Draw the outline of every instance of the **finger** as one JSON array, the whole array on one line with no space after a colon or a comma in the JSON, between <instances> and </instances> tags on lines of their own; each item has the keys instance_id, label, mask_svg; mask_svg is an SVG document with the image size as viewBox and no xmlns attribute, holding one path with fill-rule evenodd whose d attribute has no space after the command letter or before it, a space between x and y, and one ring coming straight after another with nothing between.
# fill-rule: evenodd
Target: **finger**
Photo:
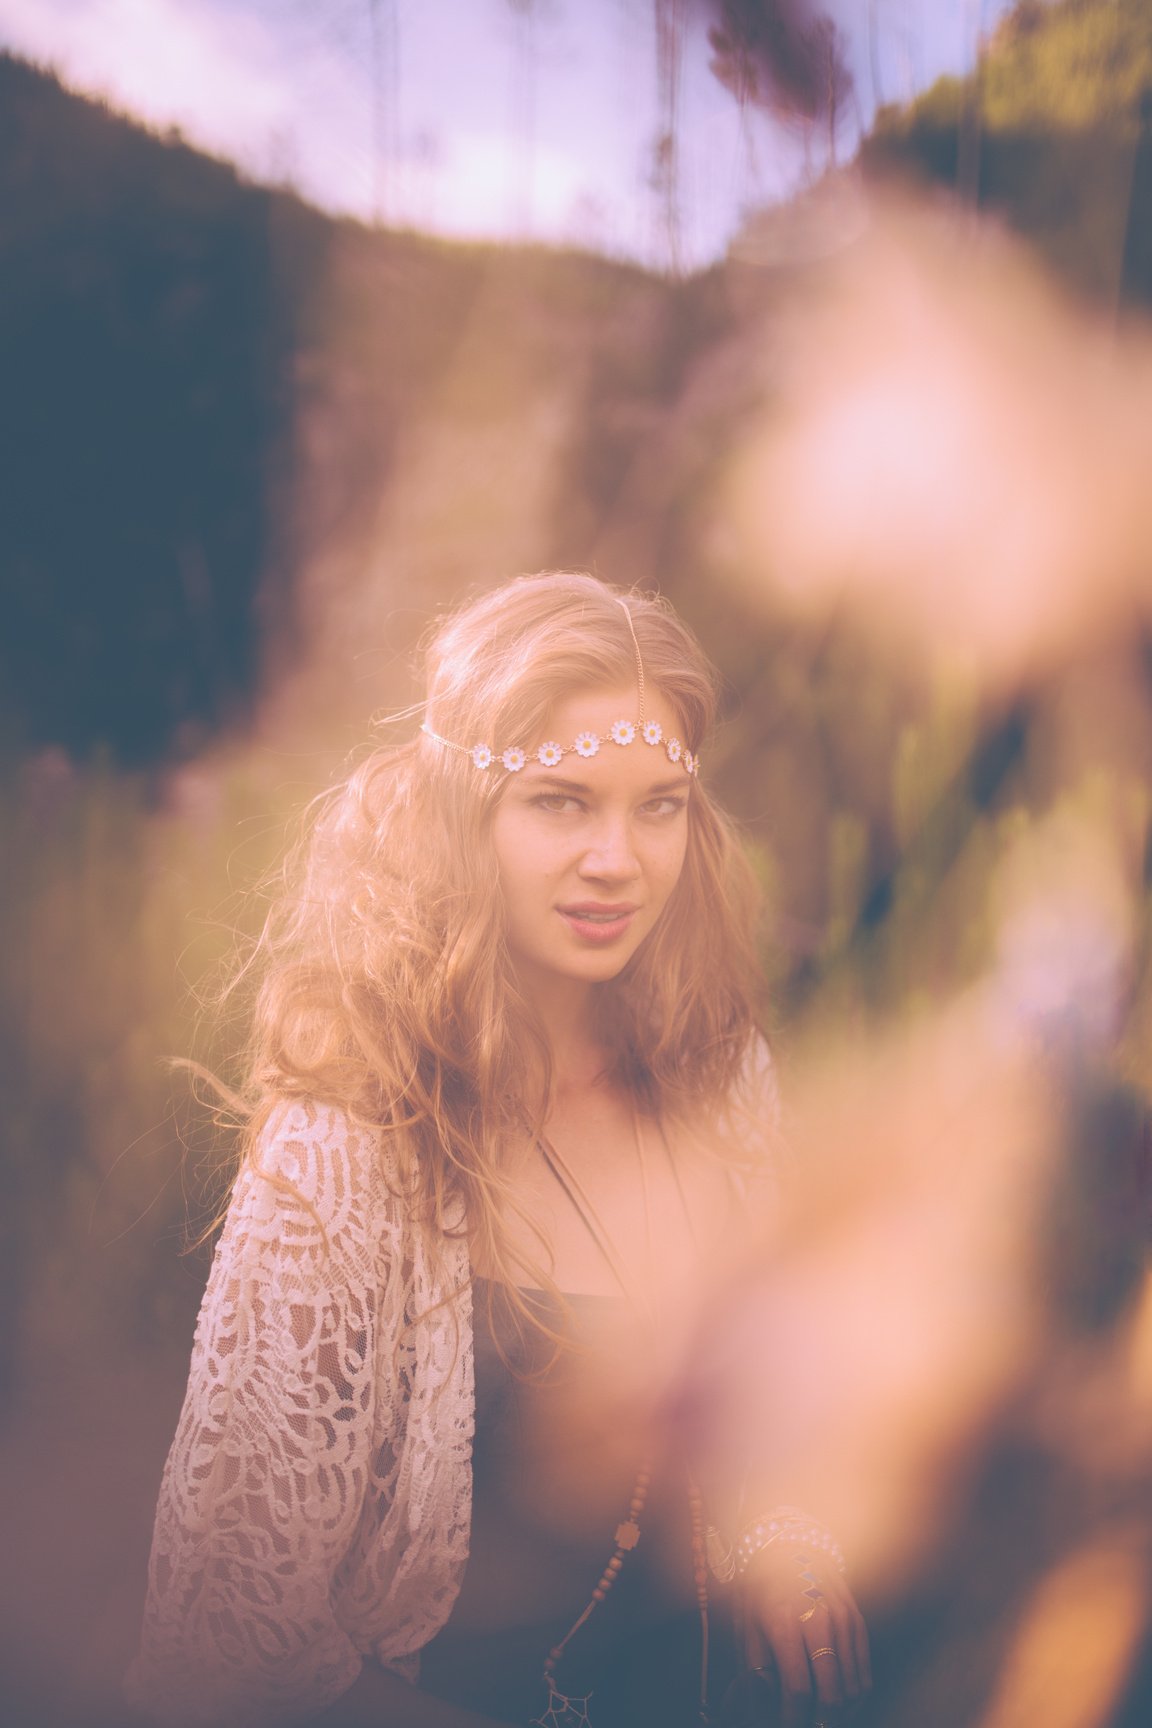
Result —
<instances>
[{"instance_id":1,"label":"finger","mask_svg":"<svg viewBox=\"0 0 1152 1728\"><path fill-rule=\"evenodd\" d=\"M742 1617L743 1621L743 1646L745 1663L748 1669L755 1671L765 1664L767 1648L759 1624L753 1615L745 1613Z\"/></svg>"},{"instance_id":2,"label":"finger","mask_svg":"<svg viewBox=\"0 0 1152 1728\"><path fill-rule=\"evenodd\" d=\"M780 1728L809 1728L813 1693L813 1678L804 1641L795 1623L777 1622L765 1628L775 1661L781 1689Z\"/></svg>"},{"instance_id":3,"label":"finger","mask_svg":"<svg viewBox=\"0 0 1152 1728\"><path fill-rule=\"evenodd\" d=\"M859 1679L860 1692L866 1692L872 1688L872 1675L870 1647L866 1623L857 1610L853 1618L853 1644Z\"/></svg>"},{"instance_id":4,"label":"finger","mask_svg":"<svg viewBox=\"0 0 1152 1728\"><path fill-rule=\"evenodd\" d=\"M755 1618L745 1612L739 1615L738 1633L741 1637L746 1672L756 1688L752 1708L763 1711L766 1720L777 1721L780 1696L780 1684L775 1660Z\"/></svg>"},{"instance_id":5,"label":"finger","mask_svg":"<svg viewBox=\"0 0 1152 1728\"><path fill-rule=\"evenodd\" d=\"M852 1698L858 1695L860 1687L855 1651L855 1644L851 1611L845 1604L838 1602L829 1609L829 1637L820 1640L820 1644L832 1646L836 1659L836 1668L842 1699ZM828 1658L820 1658L821 1667L832 1665ZM812 1643L810 1638L809 1645L811 1651Z\"/></svg>"},{"instance_id":6,"label":"finger","mask_svg":"<svg viewBox=\"0 0 1152 1728\"><path fill-rule=\"evenodd\" d=\"M836 1634L834 1642L840 1660L845 1696L849 1698L859 1696L871 1688L871 1669L869 1644L866 1624L851 1593L841 1581L837 1579L834 1600L829 1601L829 1610L835 1624Z\"/></svg>"},{"instance_id":7,"label":"finger","mask_svg":"<svg viewBox=\"0 0 1152 1728\"><path fill-rule=\"evenodd\" d=\"M844 1692L842 1681L840 1660L836 1646L830 1634L814 1647L809 1647L808 1658L814 1693L818 1706L837 1706L843 1702Z\"/></svg>"},{"instance_id":8,"label":"finger","mask_svg":"<svg viewBox=\"0 0 1152 1728\"><path fill-rule=\"evenodd\" d=\"M837 1708L845 1701L840 1676L839 1662L835 1649L831 1646L823 1646L811 1655L811 1670L813 1681L813 1690L817 1708Z\"/></svg>"},{"instance_id":9,"label":"finger","mask_svg":"<svg viewBox=\"0 0 1152 1728\"><path fill-rule=\"evenodd\" d=\"M841 1577L833 1576L824 1585L826 1606L832 1623L833 1636L821 1641L832 1643L839 1659L841 1682L845 1698L855 1698L870 1688L870 1672L866 1626L852 1595ZM807 1643L812 1647L812 1636Z\"/></svg>"}]
</instances>

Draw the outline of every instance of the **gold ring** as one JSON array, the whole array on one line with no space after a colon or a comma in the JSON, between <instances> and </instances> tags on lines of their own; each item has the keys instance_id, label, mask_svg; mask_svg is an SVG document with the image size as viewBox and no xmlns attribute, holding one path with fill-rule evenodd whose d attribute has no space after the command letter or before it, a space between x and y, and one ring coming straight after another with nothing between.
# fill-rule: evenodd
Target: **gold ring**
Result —
<instances>
[{"instance_id":1,"label":"gold ring","mask_svg":"<svg viewBox=\"0 0 1152 1728\"><path fill-rule=\"evenodd\" d=\"M809 1659L812 1660L824 1656L835 1656L836 1653L833 1647L825 1646L809 1652Z\"/></svg>"}]
</instances>

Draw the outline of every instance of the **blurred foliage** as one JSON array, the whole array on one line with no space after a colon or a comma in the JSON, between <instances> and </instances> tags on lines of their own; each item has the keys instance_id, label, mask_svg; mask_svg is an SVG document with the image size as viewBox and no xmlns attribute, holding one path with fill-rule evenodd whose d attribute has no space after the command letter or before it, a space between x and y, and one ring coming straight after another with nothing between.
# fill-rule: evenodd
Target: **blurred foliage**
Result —
<instances>
[{"instance_id":1,"label":"blurred foliage","mask_svg":"<svg viewBox=\"0 0 1152 1728\"><path fill-rule=\"evenodd\" d=\"M1040 129L1071 131L1113 127L1132 136L1140 123L1142 101L1152 86L1152 8L1136 0L1118 6L1113 0L1060 0L1056 5L1025 0L999 22L978 75L983 125L993 131ZM931 106L931 92L924 101Z\"/></svg>"},{"instance_id":2,"label":"blurred foliage","mask_svg":"<svg viewBox=\"0 0 1152 1728\"><path fill-rule=\"evenodd\" d=\"M212 1218L228 1174L216 1151L209 1112L194 1108L187 1083L172 1083L170 1057L192 1053L227 1075L238 1028L201 1015L203 997L217 988L259 912L258 902L233 890L233 871L249 887L283 847L283 825L266 820L252 833L252 789L241 768L202 783L189 776L160 808L149 782L99 756L78 770L59 749L14 762L0 781L0 887L5 963L0 991L0 1078L7 1102L3 1126L6 1195L0 1249L6 1312L18 1305L32 1272L37 1297L18 1334L4 1326L4 1350L32 1350L64 1335L81 1350L110 1323L120 1337L140 1340L167 1328L181 1286L191 1304L199 1294L195 1271L173 1283L172 1260ZM7 1357L0 1361L0 1392L16 1364Z\"/></svg>"},{"instance_id":3,"label":"blurred foliage","mask_svg":"<svg viewBox=\"0 0 1152 1728\"><path fill-rule=\"evenodd\" d=\"M1024 0L1002 18L988 41L978 72L966 79L946 74L906 108L887 107L877 116L877 135L910 137L922 128L958 127L971 92L978 87L982 126L991 133L1033 130L1084 131L1113 127L1132 136L1140 123L1141 104L1152 83L1152 10L1140 0L1120 6L1109 0Z\"/></svg>"},{"instance_id":4,"label":"blurred foliage","mask_svg":"<svg viewBox=\"0 0 1152 1728\"><path fill-rule=\"evenodd\" d=\"M985 207L1002 213L1037 245L1078 290L1109 301L1152 302L1152 266L1147 237L1152 228L1152 174L1149 167L1148 117L1152 111L1152 4L1147 0L1023 0L999 22L975 72L967 78L944 77L906 108L882 108L861 154L869 167L908 169L953 186Z\"/></svg>"}]
</instances>

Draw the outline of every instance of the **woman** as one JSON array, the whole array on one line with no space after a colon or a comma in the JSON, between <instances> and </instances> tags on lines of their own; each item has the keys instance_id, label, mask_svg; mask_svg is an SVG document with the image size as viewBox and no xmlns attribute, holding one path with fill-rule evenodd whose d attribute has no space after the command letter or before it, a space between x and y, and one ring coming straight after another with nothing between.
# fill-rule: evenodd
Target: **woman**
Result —
<instances>
[{"instance_id":1,"label":"woman","mask_svg":"<svg viewBox=\"0 0 1152 1728\"><path fill-rule=\"evenodd\" d=\"M516 580L460 611L431 642L424 726L408 744L375 753L323 803L298 875L263 933L247 1146L203 1303L185 1406L160 1491L143 1644L130 1684L135 1698L159 1721L245 1724L297 1721L462 1728L481 1723L691 1723L729 1677L706 1567L702 1491L651 1420L665 1367L691 1324L693 1287L763 1188L772 1091L755 1022L751 890L737 847L698 779L699 753L715 709L712 672L668 606L576 574ZM829 1577L816 1590L799 1575L812 1532L791 1517L736 1546L757 1576L758 1630L780 1657L786 1695L832 1700L860 1685L860 1631L844 1587Z\"/></svg>"}]
</instances>

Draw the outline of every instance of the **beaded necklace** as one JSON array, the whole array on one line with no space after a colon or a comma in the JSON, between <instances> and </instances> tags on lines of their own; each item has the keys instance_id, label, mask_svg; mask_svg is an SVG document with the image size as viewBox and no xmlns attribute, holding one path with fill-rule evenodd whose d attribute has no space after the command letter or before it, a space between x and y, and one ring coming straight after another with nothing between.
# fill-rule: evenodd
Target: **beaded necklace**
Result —
<instances>
[{"instance_id":1,"label":"beaded necklace","mask_svg":"<svg viewBox=\"0 0 1152 1728\"><path fill-rule=\"evenodd\" d=\"M651 1461L646 1457L638 1472L625 1518L616 1528L614 1549L582 1613L548 1655L542 1672L549 1700L541 1715L533 1720L530 1728L590 1728L588 1706L590 1695L565 1694L557 1685L557 1668L569 1644L608 1595L627 1557L641 1539L641 1523L651 1479ZM538 1142L545 1161L626 1297L655 1330L655 1313L645 1291L629 1276L604 1225L573 1168L543 1136ZM686 1483L690 1515L694 1587L701 1627L701 1653L699 1710L701 1723L707 1723L707 1691L709 1654L708 1573L702 1499L691 1476ZM633 1103L632 1118L644 1207L645 1241L649 1267L652 1262L651 1214L646 1165L638 1116ZM676 1185L691 1230L692 1220L678 1170L668 1150Z\"/></svg>"}]
</instances>

